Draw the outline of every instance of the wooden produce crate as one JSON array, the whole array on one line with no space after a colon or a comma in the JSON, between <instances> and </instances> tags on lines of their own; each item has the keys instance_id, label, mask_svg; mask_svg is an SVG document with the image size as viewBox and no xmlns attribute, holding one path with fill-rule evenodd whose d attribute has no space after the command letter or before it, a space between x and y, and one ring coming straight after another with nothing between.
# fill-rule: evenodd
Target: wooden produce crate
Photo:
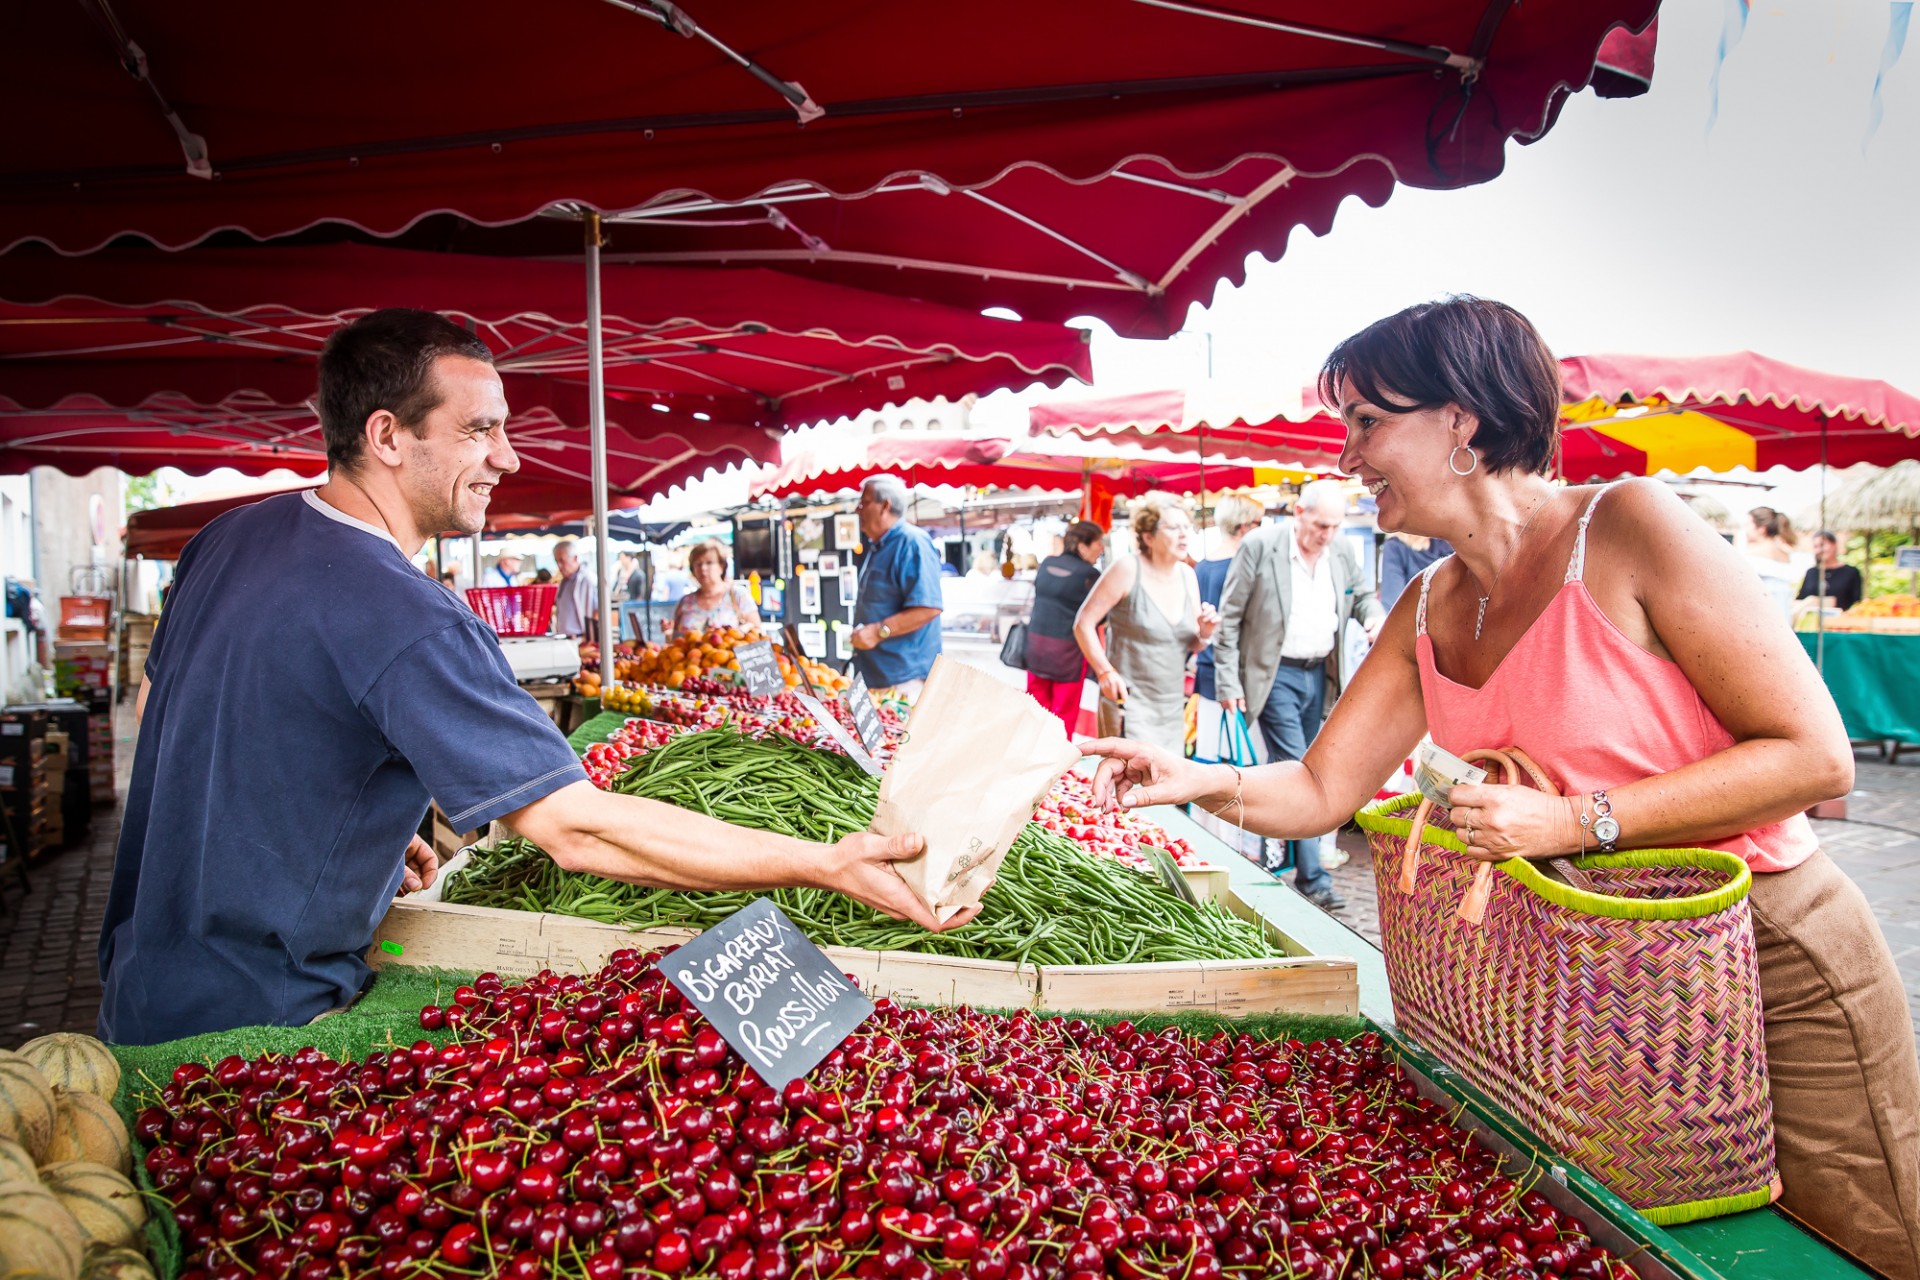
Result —
<instances>
[{"instance_id":1,"label":"wooden produce crate","mask_svg":"<svg viewBox=\"0 0 1920 1280\"><path fill-rule=\"evenodd\" d=\"M1231 1015L1271 1012L1354 1014L1358 1009L1357 969L1351 958L1298 955L1251 961L1164 962L1103 966L1016 966L1006 962L830 947L824 951L871 994L919 1004L1139 1014L1202 1010ZM683 929L636 930L570 916L448 904L411 898L396 900L377 931L367 958L372 966L407 965L528 976L543 969L584 973L599 969L615 950L630 947L646 950L685 941L694 931ZM1228 911L1261 925L1276 947L1287 948L1287 939L1229 890L1223 900Z\"/></svg>"}]
</instances>

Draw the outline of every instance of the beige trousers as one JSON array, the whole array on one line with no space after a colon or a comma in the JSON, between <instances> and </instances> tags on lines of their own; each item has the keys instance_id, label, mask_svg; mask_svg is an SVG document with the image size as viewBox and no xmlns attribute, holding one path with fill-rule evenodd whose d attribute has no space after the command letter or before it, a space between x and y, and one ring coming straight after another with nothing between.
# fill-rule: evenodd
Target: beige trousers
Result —
<instances>
[{"instance_id":1,"label":"beige trousers","mask_svg":"<svg viewBox=\"0 0 1920 1280\"><path fill-rule=\"evenodd\" d=\"M1779 1207L1893 1280L1920 1280L1920 1062L1916 1061L1915 1030L1892 956L1861 890L1821 851L1788 872L1755 875L1751 895L1782 1196Z\"/></svg>"}]
</instances>

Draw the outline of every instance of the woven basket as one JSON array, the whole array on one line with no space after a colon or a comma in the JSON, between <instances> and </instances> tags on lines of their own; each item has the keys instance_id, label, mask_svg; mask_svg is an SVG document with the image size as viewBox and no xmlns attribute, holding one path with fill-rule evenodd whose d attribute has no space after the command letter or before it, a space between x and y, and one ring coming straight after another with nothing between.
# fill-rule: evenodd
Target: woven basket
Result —
<instances>
[{"instance_id":1,"label":"woven basket","mask_svg":"<svg viewBox=\"0 0 1920 1280\"><path fill-rule=\"evenodd\" d=\"M1732 854L1698 849L1647 850L1582 858L1571 863L1585 891L1550 877L1523 859L1490 865L1469 858L1442 810L1421 831L1412 891L1402 887L1403 862L1423 797L1414 793L1378 802L1356 816L1372 847L1386 964L1398 1026L1657 1224L1680 1223L1766 1205L1778 1195L1755 949L1747 896L1752 874ZM1463 915L1478 869L1492 867L1478 924Z\"/></svg>"}]
</instances>

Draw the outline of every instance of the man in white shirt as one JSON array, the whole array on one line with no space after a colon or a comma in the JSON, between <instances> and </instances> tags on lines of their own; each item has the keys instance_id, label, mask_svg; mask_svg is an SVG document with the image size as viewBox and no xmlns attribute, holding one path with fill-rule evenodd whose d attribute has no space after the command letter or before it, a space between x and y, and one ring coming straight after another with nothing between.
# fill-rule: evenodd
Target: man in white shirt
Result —
<instances>
[{"instance_id":1,"label":"man in white shirt","mask_svg":"<svg viewBox=\"0 0 1920 1280\"><path fill-rule=\"evenodd\" d=\"M1223 589L1220 626L1215 638L1217 696L1226 709L1246 711L1258 724L1270 760L1302 760L1347 676L1340 641L1349 617L1358 617L1370 640L1377 636L1386 614L1349 541L1340 535L1347 506L1345 491L1334 481L1316 481L1303 488L1288 526L1268 526L1248 536L1236 553ZM1330 911L1344 905L1322 863L1322 851L1333 843L1330 835L1294 842L1296 889L1316 904Z\"/></svg>"},{"instance_id":2,"label":"man in white shirt","mask_svg":"<svg viewBox=\"0 0 1920 1280\"><path fill-rule=\"evenodd\" d=\"M560 579L555 608L555 626L559 634L574 637L590 636L593 631L598 617L598 600L592 575L586 571L573 541L569 539L555 543L553 554Z\"/></svg>"}]
</instances>

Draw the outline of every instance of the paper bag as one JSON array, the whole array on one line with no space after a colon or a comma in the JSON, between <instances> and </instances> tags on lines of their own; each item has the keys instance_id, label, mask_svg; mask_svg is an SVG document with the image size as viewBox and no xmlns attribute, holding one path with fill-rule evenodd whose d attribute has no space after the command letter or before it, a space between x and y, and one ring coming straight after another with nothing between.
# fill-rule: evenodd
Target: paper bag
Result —
<instances>
[{"instance_id":1,"label":"paper bag","mask_svg":"<svg viewBox=\"0 0 1920 1280\"><path fill-rule=\"evenodd\" d=\"M979 902L1007 850L1051 785L1079 759L1059 720L1026 693L972 667L938 657L908 721L906 737L883 777L871 831L883 835L919 832L927 842L924 853L913 860L894 864L912 889L942 921Z\"/></svg>"}]
</instances>

